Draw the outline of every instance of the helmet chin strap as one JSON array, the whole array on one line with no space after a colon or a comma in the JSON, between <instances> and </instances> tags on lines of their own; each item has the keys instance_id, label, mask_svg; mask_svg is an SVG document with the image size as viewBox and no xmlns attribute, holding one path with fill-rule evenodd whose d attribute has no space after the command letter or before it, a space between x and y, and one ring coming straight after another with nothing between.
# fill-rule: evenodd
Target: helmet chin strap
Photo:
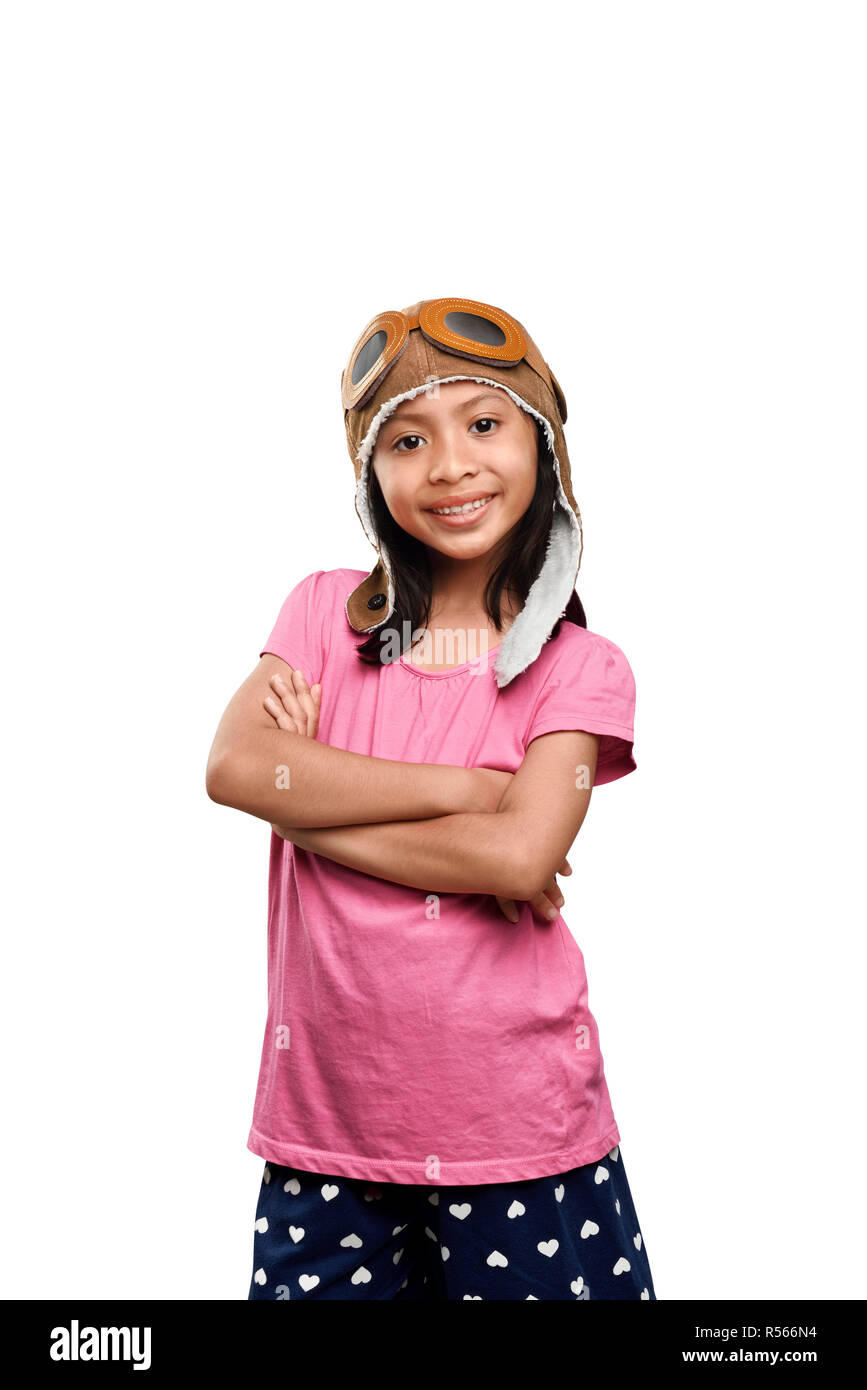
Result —
<instances>
[{"instance_id":1,"label":"helmet chin strap","mask_svg":"<svg viewBox=\"0 0 867 1390\"><path fill-rule=\"evenodd\" d=\"M583 546L580 520L569 505L562 486L560 464L555 452L553 431L546 418L501 383L479 376L458 375L440 379L440 385L450 381L476 381L505 391L518 406L542 423L554 463L557 486L545 558L539 574L529 590L525 604L500 644L493 668L498 688L504 687L529 666L549 639L558 619L563 616L574 586L574 576L578 570ZM370 544L379 554L387 579L387 607L370 630L388 621L394 610L394 588L392 567L387 548L377 535L367 498L368 471L379 429L401 402L430 389L425 383L395 397L384 404L371 423L357 455L362 465L356 490L355 507Z\"/></svg>"}]
</instances>

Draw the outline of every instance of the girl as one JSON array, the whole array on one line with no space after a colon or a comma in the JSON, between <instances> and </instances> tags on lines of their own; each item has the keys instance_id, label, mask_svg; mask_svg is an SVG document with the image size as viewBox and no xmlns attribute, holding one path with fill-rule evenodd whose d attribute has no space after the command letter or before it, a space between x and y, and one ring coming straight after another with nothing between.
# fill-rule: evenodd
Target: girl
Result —
<instances>
[{"instance_id":1,"label":"girl","mask_svg":"<svg viewBox=\"0 0 867 1390\"><path fill-rule=\"evenodd\" d=\"M590 630L574 587L583 543L563 430L567 412L563 392L523 325L494 305L441 298L376 316L358 338L341 380L346 432L356 477L355 508L379 560L371 572L343 569L310 573L288 594L255 669L228 706L213 742L206 779L210 797L270 822L267 1021L248 1148L265 1160L256 1216L250 1299L656 1299L650 1269L625 1171L580 949L557 909L564 903L555 878L587 814L592 788L633 771L634 679L621 649Z\"/></svg>"}]
</instances>

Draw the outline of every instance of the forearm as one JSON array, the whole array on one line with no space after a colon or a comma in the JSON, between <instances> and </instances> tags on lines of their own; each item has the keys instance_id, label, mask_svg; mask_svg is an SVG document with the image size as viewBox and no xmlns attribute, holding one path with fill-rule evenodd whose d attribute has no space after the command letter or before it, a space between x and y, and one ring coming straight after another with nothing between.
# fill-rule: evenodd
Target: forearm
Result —
<instances>
[{"instance_id":1,"label":"forearm","mask_svg":"<svg viewBox=\"0 0 867 1390\"><path fill-rule=\"evenodd\" d=\"M449 813L433 819L311 828L294 828L289 838L300 848L382 879L427 891L482 893L520 900L529 898L524 849L527 843L527 828L516 812Z\"/></svg>"},{"instance_id":2,"label":"forearm","mask_svg":"<svg viewBox=\"0 0 867 1390\"><path fill-rule=\"evenodd\" d=\"M270 822L302 828L362 826L370 823L416 821L442 817L456 812L475 813L478 807L478 786L471 769L457 766L394 761L350 752L275 727L252 730L241 746L209 764L208 792L212 799Z\"/></svg>"}]
</instances>

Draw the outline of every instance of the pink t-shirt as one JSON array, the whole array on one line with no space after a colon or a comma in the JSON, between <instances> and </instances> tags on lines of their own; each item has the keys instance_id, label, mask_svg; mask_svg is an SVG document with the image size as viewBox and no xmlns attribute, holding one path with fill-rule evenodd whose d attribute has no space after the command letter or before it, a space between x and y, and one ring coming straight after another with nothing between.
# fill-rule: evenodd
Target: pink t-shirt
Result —
<instances>
[{"instance_id":1,"label":"pink t-shirt","mask_svg":"<svg viewBox=\"0 0 867 1390\"><path fill-rule=\"evenodd\" d=\"M519 923L510 925L491 894L433 892L380 879L294 846L271 832L268 931L268 1011L248 1149L266 1159L305 1170L402 1184L459 1185L528 1179L570 1170L606 1155L620 1139L607 1088L596 1023L590 1012L583 954L561 916L549 924L519 901ZM601 735L596 787L632 772L635 684L626 656L606 638L565 621L528 669L500 691L495 682L492 654L449 671L424 671L405 660L370 666L355 655L361 639L349 625L343 605L367 572L339 569L311 573L291 591L261 652L275 653L323 688L318 739L336 748L399 761L494 767L516 773L533 738L554 730L587 730Z\"/></svg>"}]
</instances>

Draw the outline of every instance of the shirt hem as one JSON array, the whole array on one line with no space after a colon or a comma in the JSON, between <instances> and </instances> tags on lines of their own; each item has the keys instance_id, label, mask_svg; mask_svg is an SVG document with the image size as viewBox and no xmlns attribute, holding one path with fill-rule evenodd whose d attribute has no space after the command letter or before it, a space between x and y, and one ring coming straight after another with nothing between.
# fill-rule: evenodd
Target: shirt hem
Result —
<instances>
[{"instance_id":1,"label":"shirt hem","mask_svg":"<svg viewBox=\"0 0 867 1390\"><path fill-rule=\"evenodd\" d=\"M314 1149L289 1141L281 1141L265 1135L254 1126L250 1129L246 1148L266 1161L328 1176L339 1176L406 1185L439 1186L461 1186L519 1181L560 1174L602 1159L620 1142L619 1130L615 1122L604 1133L593 1140L563 1151L515 1158L467 1161L438 1160L435 1179L431 1177L430 1160L375 1159L357 1155Z\"/></svg>"}]
</instances>

